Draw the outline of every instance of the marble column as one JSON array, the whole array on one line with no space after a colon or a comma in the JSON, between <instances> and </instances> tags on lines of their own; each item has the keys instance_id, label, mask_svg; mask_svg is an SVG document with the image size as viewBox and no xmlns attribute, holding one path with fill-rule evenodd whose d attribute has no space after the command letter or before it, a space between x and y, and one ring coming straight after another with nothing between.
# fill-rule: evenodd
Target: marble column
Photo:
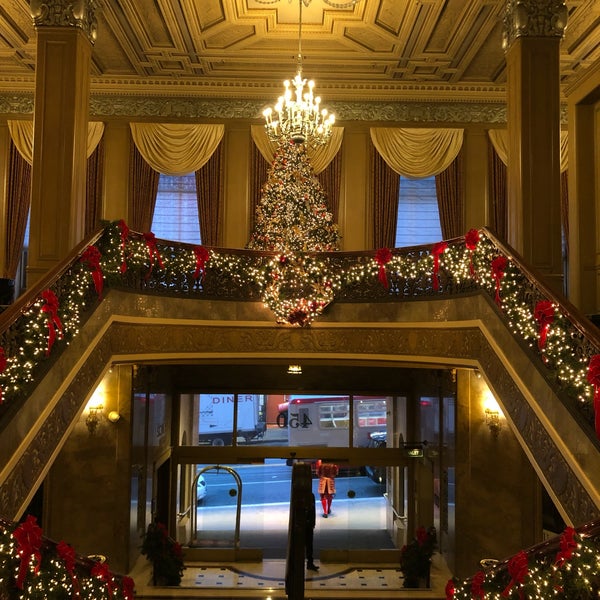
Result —
<instances>
[{"instance_id":1,"label":"marble column","mask_svg":"<svg viewBox=\"0 0 600 600\"><path fill-rule=\"evenodd\" d=\"M523 257L527 263L537 269L554 289L562 291L562 253L560 207L560 97L559 48L566 24L567 10L563 0L508 0L504 22L504 44L507 66L509 158L508 163L508 241Z\"/></svg>"},{"instance_id":2,"label":"marble column","mask_svg":"<svg viewBox=\"0 0 600 600\"><path fill-rule=\"evenodd\" d=\"M96 33L95 8L97 0L31 0L30 7L37 34L37 50L34 113L34 144L32 174L32 193L28 277L28 288L67 256L74 246L83 239L84 226L86 162L91 52Z\"/></svg>"}]
</instances>

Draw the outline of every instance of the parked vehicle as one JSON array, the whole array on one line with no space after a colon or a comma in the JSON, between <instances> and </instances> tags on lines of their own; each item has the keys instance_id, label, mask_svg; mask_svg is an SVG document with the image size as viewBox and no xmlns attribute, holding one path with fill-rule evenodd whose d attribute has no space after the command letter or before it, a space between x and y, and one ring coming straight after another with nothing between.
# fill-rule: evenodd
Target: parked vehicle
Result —
<instances>
[{"instance_id":1,"label":"parked vehicle","mask_svg":"<svg viewBox=\"0 0 600 600\"><path fill-rule=\"evenodd\" d=\"M199 444L218 446L231 445L235 429L236 438L242 438L247 442L264 434L267 425L262 417L264 400L263 395L241 394L201 394L195 396L198 402L199 417L198 426ZM237 398L237 412L235 408L235 402Z\"/></svg>"},{"instance_id":2,"label":"parked vehicle","mask_svg":"<svg viewBox=\"0 0 600 600\"><path fill-rule=\"evenodd\" d=\"M369 443L369 434L385 428L387 416L387 398L366 396L319 396L309 395L299 396L293 395L288 397L287 401L279 406L280 412L278 420L279 426L288 428L289 446L317 446L344 447L349 445L350 413L350 401L353 401L353 445L357 447L366 447Z\"/></svg>"},{"instance_id":3,"label":"parked vehicle","mask_svg":"<svg viewBox=\"0 0 600 600\"><path fill-rule=\"evenodd\" d=\"M207 489L206 482L203 475L199 475L197 482L197 504L201 504L207 495Z\"/></svg>"}]
</instances>

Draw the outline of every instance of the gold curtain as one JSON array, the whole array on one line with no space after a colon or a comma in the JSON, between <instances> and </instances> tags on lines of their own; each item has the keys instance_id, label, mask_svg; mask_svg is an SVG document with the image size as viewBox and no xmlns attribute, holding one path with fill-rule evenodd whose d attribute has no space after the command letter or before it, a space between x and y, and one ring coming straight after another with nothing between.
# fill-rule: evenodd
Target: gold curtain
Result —
<instances>
[{"instance_id":1,"label":"gold curtain","mask_svg":"<svg viewBox=\"0 0 600 600\"><path fill-rule=\"evenodd\" d=\"M491 213L491 227L499 239L503 241L507 241L508 227L507 183L507 168L496 151L494 144L489 142L488 147L489 194Z\"/></svg>"},{"instance_id":2,"label":"gold curtain","mask_svg":"<svg viewBox=\"0 0 600 600\"><path fill-rule=\"evenodd\" d=\"M219 144L218 148L214 151L207 163L200 169L195 172L196 187L197 191L199 223L202 244L209 246L219 246L221 242L221 233L220 229L221 217L223 210L222 165L223 145Z\"/></svg>"},{"instance_id":3,"label":"gold curtain","mask_svg":"<svg viewBox=\"0 0 600 600\"><path fill-rule=\"evenodd\" d=\"M312 167L315 173L318 174L325 170L334 158L339 152L343 138L344 127L333 127L332 132L332 136L326 144L313 148L309 146L306 150ZM268 138L264 126L260 125L251 125L251 132L252 138L264 158L268 163L272 163L277 146L276 142L271 142Z\"/></svg>"},{"instance_id":4,"label":"gold curtain","mask_svg":"<svg viewBox=\"0 0 600 600\"><path fill-rule=\"evenodd\" d=\"M102 199L103 184L104 162L104 142L102 138L91 155L87 160L86 189L85 231L85 235L90 234L98 228L101 219Z\"/></svg>"},{"instance_id":5,"label":"gold curtain","mask_svg":"<svg viewBox=\"0 0 600 600\"><path fill-rule=\"evenodd\" d=\"M508 164L508 131L505 129L492 129L488 131L488 136L492 143L501 161L506 165ZM561 131L560 136L560 169L561 173L566 171L568 167L568 132L564 131Z\"/></svg>"},{"instance_id":6,"label":"gold curtain","mask_svg":"<svg viewBox=\"0 0 600 600\"><path fill-rule=\"evenodd\" d=\"M462 152L460 152L450 166L439 174L435 176L437 197L442 237L444 239L450 239L464 235L464 200L463 167Z\"/></svg>"},{"instance_id":7,"label":"gold curtain","mask_svg":"<svg viewBox=\"0 0 600 600\"><path fill-rule=\"evenodd\" d=\"M177 176L185 175L200 170L210 158L223 138L225 125L219 124L210 125L145 123L130 123L133 140L140 153L152 168L158 172L168 175Z\"/></svg>"},{"instance_id":8,"label":"gold curtain","mask_svg":"<svg viewBox=\"0 0 600 600\"><path fill-rule=\"evenodd\" d=\"M12 140L22 157L31 165L33 164L33 121L27 120L8 120L7 123ZM104 129L104 122L88 122L88 130L86 156L88 159L96 148L103 135Z\"/></svg>"},{"instance_id":9,"label":"gold curtain","mask_svg":"<svg viewBox=\"0 0 600 600\"><path fill-rule=\"evenodd\" d=\"M431 177L440 173L450 166L458 154L462 146L464 129L379 128L370 128L371 140L379 153L393 170L400 175L415 178Z\"/></svg>"},{"instance_id":10,"label":"gold curtain","mask_svg":"<svg viewBox=\"0 0 600 600\"><path fill-rule=\"evenodd\" d=\"M135 231L144 233L150 231L152 225L152 221L158 188L160 174L156 171L146 162L137 149L136 145L132 143L131 148L129 176L129 221L128 225Z\"/></svg>"},{"instance_id":11,"label":"gold curtain","mask_svg":"<svg viewBox=\"0 0 600 600\"><path fill-rule=\"evenodd\" d=\"M15 144L11 141L9 153L8 180L10 184L7 188L7 214L5 243L6 263L4 278L14 279L16 275L21 256L30 204L31 180L31 165L25 160L17 149Z\"/></svg>"},{"instance_id":12,"label":"gold curtain","mask_svg":"<svg viewBox=\"0 0 600 600\"><path fill-rule=\"evenodd\" d=\"M396 227L397 223L400 177L387 163L371 143L370 148L370 168L373 184L373 246L377 249L385 247L391 248L395 246Z\"/></svg>"}]
</instances>

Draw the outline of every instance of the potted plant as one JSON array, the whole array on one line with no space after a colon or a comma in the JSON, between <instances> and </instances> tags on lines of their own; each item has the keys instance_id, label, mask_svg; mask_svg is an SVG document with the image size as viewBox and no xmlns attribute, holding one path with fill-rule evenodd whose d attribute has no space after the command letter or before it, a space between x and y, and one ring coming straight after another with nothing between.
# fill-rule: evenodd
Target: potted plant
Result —
<instances>
[{"instance_id":1,"label":"potted plant","mask_svg":"<svg viewBox=\"0 0 600 600\"><path fill-rule=\"evenodd\" d=\"M181 545L170 537L166 528L162 523L154 522L149 525L143 540L141 551L153 565L153 585L176 586L180 584L184 570L183 555Z\"/></svg>"},{"instance_id":2,"label":"potted plant","mask_svg":"<svg viewBox=\"0 0 600 600\"><path fill-rule=\"evenodd\" d=\"M433 527L426 528L422 526L417 529L415 538L409 543L402 547L400 559L400 567L404 576L404 582L403 587L407 588L430 587L430 578L431 558L434 552L437 540L436 529Z\"/></svg>"}]
</instances>

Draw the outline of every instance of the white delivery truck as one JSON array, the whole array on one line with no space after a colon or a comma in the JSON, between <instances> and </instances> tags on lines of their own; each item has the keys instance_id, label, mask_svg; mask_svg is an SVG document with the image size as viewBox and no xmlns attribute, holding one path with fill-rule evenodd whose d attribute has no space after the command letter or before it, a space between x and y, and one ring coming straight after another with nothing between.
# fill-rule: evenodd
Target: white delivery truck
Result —
<instances>
[{"instance_id":1,"label":"white delivery truck","mask_svg":"<svg viewBox=\"0 0 600 600\"><path fill-rule=\"evenodd\" d=\"M264 396L249 394L229 394L211 393L197 395L199 402L199 444L212 446L231 445L235 426L236 438L243 438L245 442L262 437L266 428L266 424L264 416ZM237 419L234 421L235 409L235 401L237 397Z\"/></svg>"}]
</instances>

